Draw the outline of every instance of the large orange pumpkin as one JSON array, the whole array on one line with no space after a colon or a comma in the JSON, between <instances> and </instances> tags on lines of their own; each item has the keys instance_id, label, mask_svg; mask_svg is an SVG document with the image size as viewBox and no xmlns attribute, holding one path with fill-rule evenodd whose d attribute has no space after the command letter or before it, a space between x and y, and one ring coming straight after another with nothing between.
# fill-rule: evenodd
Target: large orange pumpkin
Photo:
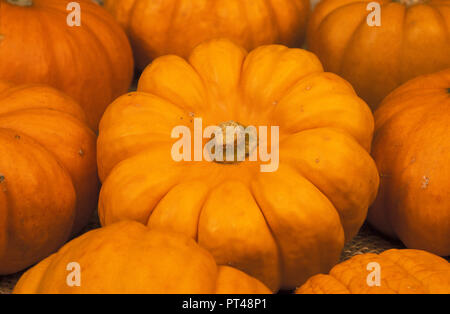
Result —
<instances>
[{"instance_id":1,"label":"large orange pumpkin","mask_svg":"<svg viewBox=\"0 0 450 314\"><path fill-rule=\"evenodd\" d=\"M328 275L320 274L312 277L302 286L296 290L296 294L450 294L450 264L444 259L425 251L404 249L400 250L392 249L378 255L372 253L357 255L333 268ZM380 280L378 286L376 281L377 276Z\"/></svg>"},{"instance_id":2,"label":"large orange pumpkin","mask_svg":"<svg viewBox=\"0 0 450 314\"><path fill-rule=\"evenodd\" d=\"M57 253L49 257L33 268L27 271L18 282L14 290L15 294L56 293L72 294L87 293L146 293L169 294L173 293L194 294L239 294L270 293L270 290L257 280L236 269L226 266L217 266L212 256L205 250L201 248L191 239L183 235L157 230L151 230L138 223L128 221L92 231L68 243ZM79 274L73 273L73 285L68 285L67 280L71 272L67 265L79 264ZM78 277L80 286L75 285Z\"/></svg>"},{"instance_id":3,"label":"large orange pumpkin","mask_svg":"<svg viewBox=\"0 0 450 314\"><path fill-rule=\"evenodd\" d=\"M133 46L138 67L142 69L157 57L168 54L176 54L184 57L188 57L193 48L205 40L224 37L229 38L248 49L253 49L260 45L277 43L299 47L303 42L309 10L309 0L254 0L250 1L236 0L158 0L154 1L142 0L105 0L105 7L112 13L128 32Z\"/></svg>"},{"instance_id":4,"label":"large orange pumpkin","mask_svg":"<svg viewBox=\"0 0 450 314\"><path fill-rule=\"evenodd\" d=\"M438 73L417 78L403 85L388 96L376 112L376 134L374 140L373 155L380 171L381 181L379 196L369 212L369 222L381 231L391 236L400 238L407 247L426 250L442 256L450 256L450 87L450 69Z\"/></svg>"},{"instance_id":5,"label":"large orange pumpkin","mask_svg":"<svg viewBox=\"0 0 450 314\"><path fill-rule=\"evenodd\" d=\"M32 85L13 87L6 83L0 81L0 274L7 274L17 272L46 257L60 247L72 233L80 230L87 222L96 207L98 188L95 145L96 135L88 128L84 112L71 98L49 87Z\"/></svg>"},{"instance_id":6,"label":"large orange pumpkin","mask_svg":"<svg viewBox=\"0 0 450 314\"><path fill-rule=\"evenodd\" d=\"M449 2L445 0L386 0L374 1L381 4L381 26L369 26L367 19L370 12L366 7L374 0L324 0L319 3L312 16L308 28L308 46L316 54L323 63L326 70L339 74L353 85L358 94L374 108L378 105L387 94L406 81L420 75L431 73L450 67L450 9Z\"/></svg>"},{"instance_id":7,"label":"large orange pumpkin","mask_svg":"<svg viewBox=\"0 0 450 314\"><path fill-rule=\"evenodd\" d=\"M365 219L368 206L374 200L378 186L378 172L369 154L374 122L370 109L355 93L349 84L334 74L324 73L319 61L311 52L274 45L260 47L247 55L246 51L227 40L213 40L196 47L188 61L173 55L158 58L144 72L139 82L138 92L125 95L109 106L101 122L98 143L99 174L103 183L99 204L99 215L103 226L120 220L131 219L155 227L163 227L189 235L210 251L218 263L232 265L261 280L272 289L295 287L315 273L327 271L338 261L345 239L349 240L355 235ZM174 127L183 125L193 132L195 118L202 118L203 126L279 126L279 168L273 172L261 172L260 166L266 162L245 161L231 163L200 161L173 161L171 151L175 141L171 136Z\"/></svg>"},{"instance_id":8,"label":"large orange pumpkin","mask_svg":"<svg viewBox=\"0 0 450 314\"><path fill-rule=\"evenodd\" d=\"M0 0L0 79L11 81L18 84L33 83L47 84L65 92L79 102L85 111L91 128L97 131L98 123L106 106L114 99L127 91L132 79L133 63L131 48L125 34L118 23L100 6L88 0L75 1L80 5L81 26L68 26L67 20L72 12L66 10L67 5L74 1L52 0Z\"/></svg>"}]
</instances>

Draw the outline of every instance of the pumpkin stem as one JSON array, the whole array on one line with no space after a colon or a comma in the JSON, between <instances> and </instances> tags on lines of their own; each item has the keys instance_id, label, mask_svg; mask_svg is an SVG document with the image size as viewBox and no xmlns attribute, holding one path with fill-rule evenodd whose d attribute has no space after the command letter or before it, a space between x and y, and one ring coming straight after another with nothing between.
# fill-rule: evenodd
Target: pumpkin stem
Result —
<instances>
[{"instance_id":1,"label":"pumpkin stem","mask_svg":"<svg viewBox=\"0 0 450 314\"><path fill-rule=\"evenodd\" d=\"M212 147L211 152L215 155L215 147L222 146L222 152L223 156L222 160L217 160L214 155L212 158L215 162L223 164L229 164L241 162L244 159L249 156L250 150L254 148L256 139L251 138L251 137L246 131L244 126L234 121L228 121L220 124L219 127L221 131L222 137L216 138L215 134L213 134L212 139L216 141L214 147ZM229 156L227 159L227 151L230 151L232 148L234 155L231 161Z\"/></svg>"},{"instance_id":2,"label":"pumpkin stem","mask_svg":"<svg viewBox=\"0 0 450 314\"><path fill-rule=\"evenodd\" d=\"M15 5L21 6L23 7L28 6L32 6L33 4L33 0L7 0L8 3Z\"/></svg>"},{"instance_id":3,"label":"pumpkin stem","mask_svg":"<svg viewBox=\"0 0 450 314\"><path fill-rule=\"evenodd\" d=\"M426 0L396 0L400 3L408 7L409 7L416 4L420 4L426 2Z\"/></svg>"}]
</instances>

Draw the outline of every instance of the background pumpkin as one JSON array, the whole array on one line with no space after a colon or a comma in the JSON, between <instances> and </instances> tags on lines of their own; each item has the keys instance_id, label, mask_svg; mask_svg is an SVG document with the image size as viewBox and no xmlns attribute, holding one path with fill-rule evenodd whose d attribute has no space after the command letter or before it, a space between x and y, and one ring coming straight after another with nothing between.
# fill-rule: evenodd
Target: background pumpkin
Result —
<instances>
[{"instance_id":1,"label":"background pumpkin","mask_svg":"<svg viewBox=\"0 0 450 314\"><path fill-rule=\"evenodd\" d=\"M173 293L194 294L208 294L212 293L227 294L237 294L270 293L270 290L257 280L236 269L226 266L217 266L213 258L206 250L202 249L191 239L183 235L156 230L151 230L138 223L127 221L89 232L65 245L59 252L51 256L24 274L14 289L14 293L65 293L146 293L169 294ZM69 287L66 282L68 274L67 265L75 261L81 266L81 286Z\"/></svg>"},{"instance_id":2,"label":"background pumpkin","mask_svg":"<svg viewBox=\"0 0 450 314\"><path fill-rule=\"evenodd\" d=\"M380 191L376 201L369 211L368 219L371 224L389 236L400 238L405 245L410 248L424 249L442 256L450 256L450 143L449 139L450 129L450 69L438 73L417 78L398 88L385 99L379 109L375 112L376 130L374 141L373 152L381 177Z\"/></svg>"},{"instance_id":3,"label":"background pumpkin","mask_svg":"<svg viewBox=\"0 0 450 314\"><path fill-rule=\"evenodd\" d=\"M49 87L34 85L11 87L11 84L0 81L0 274L7 274L19 271L46 257L57 249L67 240L71 233L79 231L87 222L96 206L99 186L97 176L95 144L96 135L88 128L84 112L71 98Z\"/></svg>"},{"instance_id":4,"label":"background pumpkin","mask_svg":"<svg viewBox=\"0 0 450 314\"><path fill-rule=\"evenodd\" d=\"M315 53L323 63L326 70L339 74L353 85L358 94L374 108L378 105L387 94L406 81L420 75L431 73L450 67L450 2L445 0L403 0L393 1L389 0L375 1L381 4L381 26L369 26L366 21L369 13L366 8L368 3L373 0L324 0L319 3L313 13L308 26L308 47Z\"/></svg>"},{"instance_id":5,"label":"background pumpkin","mask_svg":"<svg viewBox=\"0 0 450 314\"><path fill-rule=\"evenodd\" d=\"M122 96L109 106L101 122L98 143L98 162L100 178L103 182L99 204L99 214L102 225L130 219L155 227L163 227L189 235L210 251L219 264L232 265L261 280L272 290L294 287L316 273L327 271L338 261L345 239L349 240L357 233L366 216L367 208L374 199L378 186L378 174L374 163L368 153L373 131L373 117L367 105L357 97L351 86L336 75L323 72L321 64L313 54L301 49L289 49L283 46L263 46L247 55L246 51L227 40L216 40L199 45L193 52L188 62L177 56L167 56L156 59L144 72L139 82L138 92ZM261 173L259 163L246 161L227 165L217 162L174 162L171 155L172 143L171 133L174 126L185 125L193 132L193 117L202 117L204 127L230 121L249 126L280 126L280 164L277 172Z\"/></svg>"},{"instance_id":6,"label":"background pumpkin","mask_svg":"<svg viewBox=\"0 0 450 314\"><path fill-rule=\"evenodd\" d=\"M250 50L264 44L278 43L293 46L300 47L303 41L309 9L309 0L254 0L250 1L234 0L159 0L155 1L141 0L105 0L105 6L126 29L130 37L135 55L137 66L142 69L157 57L168 54L176 54L183 57L187 57L195 46L206 40L225 37L230 39Z\"/></svg>"},{"instance_id":7,"label":"background pumpkin","mask_svg":"<svg viewBox=\"0 0 450 314\"><path fill-rule=\"evenodd\" d=\"M418 294L450 294L450 264L444 259L430 253L419 250L399 250L393 249L384 252L378 255L371 253L361 255L357 255L333 268L328 275L321 274L312 277L302 286L297 289L296 294ZM367 267L370 263L378 263L380 267L380 274L381 279L380 286L369 286L367 282L367 278L374 269L368 270Z\"/></svg>"},{"instance_id":8,"label":"background pumpkin","mask_svg":"<svg viewBox=\"0 0 450 314\"><path fill-rule=\"evenodd\" d=\"M118 23L100 6L88 0L77 1L81 7L81 27L68 27L66 18L70 12L65 9L71 1L39 0L0 0L0 79L11 81L18 84L31 83L47 84L65 92L79 102L85 111L91 128L97 130L99 120L106 106L114 99L127 91L132 79L133 69L133 62L131 49L125 34Z\"/></svg>"}]
</instances>

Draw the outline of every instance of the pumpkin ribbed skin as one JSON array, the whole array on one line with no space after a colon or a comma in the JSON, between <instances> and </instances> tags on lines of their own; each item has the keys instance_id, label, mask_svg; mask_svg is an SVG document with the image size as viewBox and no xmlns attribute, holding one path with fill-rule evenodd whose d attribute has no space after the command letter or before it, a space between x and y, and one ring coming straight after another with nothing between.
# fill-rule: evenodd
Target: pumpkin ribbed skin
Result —
<instances>
[{"instance_id":1,"label":"pumpkin ribbed skin","mask_svg":"<svg viewBox=\"0 0 450 314\"><path fill-rule=\"evenodd\" d=\"M7 274L19 271L46 257L60 247L72 233L79 231L87 222L96 206L98 189L95 146L96 136L88 127L84 112L71 98L49 87L36 85L12 87L0 80L0 274Z\"/></svg>"},{"instance_id":2,"label":"pumpkin ribbed skin","mask_svg":"<svg viewBox=\"0 0 450 314\"><path fill-rule=\"evenodd\" d=\"M247 55L246 51L227 40L213 40L196 47L188 62L178 56L167 56L156 59L144 72L139 82L138 91L122 96L109 106L101 122L98 143L98 162L100 178L103 182L99 203L99 213L102 225L129 219L154 227L163 227L189 235L210 251L219 264L230 264L259 279L272 289L295 287L313 274L328 270L338 261L345 237L348 241L355 235L365 219L367 208L375 197L378 186L378 173L369 153L373 129L373 117L367 105L358 98L349 84L334 74L324 73L321 64L313 54L303 50L274 45L260 47ZM171 136L172 128L181 125L187 126L193 134L193 117L202 118L204 128L231 120L247 126L280 126L280 163L277 171L261 173L260 162L245 161L226 165L214 162L174 162L171 155L172 144L176 141Z\"/></svg>"},{"instance_id":3,"label":"pumpkin ribbed skin","mask_svg":"<svg viewBox=\"0 0 450 314\"><path fill-rule=\"evenodd\" d=\"M369 26L366 20L370 12L365 8L373 0L325 0L318 4L309 22L307 39L309 48L316 54L323 63L326 70L336 73L350 82L354 87L356 91L372 108L376 108L386 95L405 82L417 76L432 73L450 67L450 2L446 0L429 0L425 1L403 0L394 1L388 0L375 1L381 4L381 26Z\"/></svg>"},{"instance_id":4,"label":"pumpkin ribbed skin","mask_svg":"<svg viewBox=\"0 0 450 314\"><path fill-rule=\"evenodd\" d=\"M107 105L114 99L127 91L132 79L133 69L133 62L131 49L125 34L118 23L101 7L88 0L77 1L81 8L81 27L69 27L66 20L69 13L65 7L72 1L52 0L33 0L32 6L22 6L10 4L7 0L0 0L0 75L0 79L6 80L19 84L36 83L49 85L66 93L77 101L84 109L88 119L89 125L93 130L97 130L99 121Z\"/></svg>"},{"instance_id":5,"label":"pumpkin ribbed skin","mask_svg":"<svg viewBox=\"0 0 450 314\"><path fill-rule=\"evenodd\" d=\"M106 0L105 6L127 30L133 46L138 67L142 69L157 57L168 54L174 54L184 57L188 57L194 47L206 40L225 37L230 39L250 50L264 44L284 44L290 46L301 47L306 29L306 24L309 11L309 0L254 0L250 1L234 0L159 0L155 1L141 0Z\"/></svg>"},{"instance_id":6,"label":"pumpkin ribbed skin","mask_svg":"<svg viewBox=\"0 0 450 314\"><path fill-rule=\"evenodd\" d=\"M368 221L381 231L392 237L398 237L408 248L423 249L442 256L450 256L450 143L449 139L450 129L450 69L437 73L417 78L401 86L388 96L375 113L376 125L376 134L374 140L373 152L381 177L380 191L376 201L369 211Z\"/></svg>"},{"instance_id":7,"label":"pumpkin ribbed skin","mask_svg":"<svg viewBox=\"0 0 450 314\"><path fill-rule=\"evenodd\" d=\"M397 250L393 249L384 252L378 255L370 253L362 255L357 255L333 268L328 275L321 274L312 277L302 286L295 290L297 294L450 294L450 264L444 259L425 251L417 250ZM378 263L380 267L380 286L368 286L367 279L374 268L366 268L370 263Z\"/></svg>"},{"instance_id":8,"label":"pumpkin ribbed skin","mask_svg":"<svg viewBox=\"0 0 450 314\"><path fill-rule=\"evenodd\" d=\"M168 294L176 293L191 294L251 294L270 293L270 290L257 280L236 269L226 266L217 266L212 256L205 250L201 248L191 239L183 235L157 230L152 230L138 223L129 221L119 223L89 232L65 245L59 252L49 257L25 273L17 284L14 290L16 294L54 293L61 294L98 293L112 293L116 294L133 293ZM81 286L70 287L66 282L69 273L66 268L68 264L74 262L79 263L80 269Z\"/></svg>"}]
</instances>

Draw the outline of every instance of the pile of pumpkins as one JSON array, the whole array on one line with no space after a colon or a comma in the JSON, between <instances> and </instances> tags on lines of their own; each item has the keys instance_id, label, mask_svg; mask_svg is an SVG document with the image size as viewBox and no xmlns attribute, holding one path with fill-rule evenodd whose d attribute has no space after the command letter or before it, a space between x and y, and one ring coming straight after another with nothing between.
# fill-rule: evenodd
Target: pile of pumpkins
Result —
<instances>
[{"instance_id":1,"label":"pile of pumpkins","mask_svg":"<svg viewBox=\"0 0 450 314\"><path fill-rule=\"evenodd\" d=\"M0 0L0 275L11 274L34 266L24 273L13 292L17 293L268 293L297 288L296 293L450 293L450 265L442 256L450 256L450 0L377 0L382 25L372 25L367 21L369 0L323 0L311 11L309 0L164 0L104 0L104 8L89 0L78 0L79 25L68 24L68 0ZM171 155L173 127L181 125L193 130L193 118L202 118L207 126L233 121L243 125L280 126L279 167L275 172L260 172L259 162L241 161L230 164L206 161L174 161ZM388 237L400 239L408 249L356 256L337 266L343 246L357 234L365 220ZM381 284L367 285L367 264L378 263L381 268ZM76 237L97 208L102 227ZM81 284L68 284L72 263L80 266ZM128 92L135 68L142 72L136 92ZM309 50L298 49L306 42Z\"/></svg>"}]
</instances>

